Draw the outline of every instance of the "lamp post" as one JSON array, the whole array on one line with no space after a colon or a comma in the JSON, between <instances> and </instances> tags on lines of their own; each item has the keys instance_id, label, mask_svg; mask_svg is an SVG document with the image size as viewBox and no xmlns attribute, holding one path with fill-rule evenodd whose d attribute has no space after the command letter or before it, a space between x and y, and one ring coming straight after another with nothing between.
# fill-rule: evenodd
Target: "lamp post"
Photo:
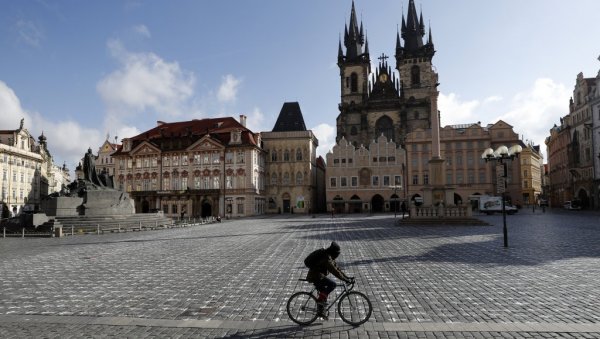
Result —
<instances>
[{"instance_id":1,"label":"lamp post","mask_svg":"<svg viewBox=\"0 0 600 339\"><path fill-rule=\"evenodd\" d=\"M505 197L507 174L507 161L516 159L522 151L522 147L519 145L513 145L510 149L506 146L503 145L498 147L495 151L491 148L486 149L480 157L487 162L493 161L498 164L502 164L502 176L497 176L498 181L497 184L497 191L501 193L502 199L503 231L504 243L504 247L508 247L507 228L506 220Z\"/></svg>"},{"instance_id":2,"label":"lamp post","mask_svg":"<svg viewBox=\"0 0 600 339\"><path fill-rule=\"evenodd\" d=\"M396 196L392 199L394 199L393 204L394 202L394 218L396 218L398 210L399 204L399 200L401 200L397 197L397 193L398 189L402 189L402 186L400 185L394 185L388 187L394 191L394 196ZM392 200L391 198L390 201Z\"/></svg>"}]
</instances>

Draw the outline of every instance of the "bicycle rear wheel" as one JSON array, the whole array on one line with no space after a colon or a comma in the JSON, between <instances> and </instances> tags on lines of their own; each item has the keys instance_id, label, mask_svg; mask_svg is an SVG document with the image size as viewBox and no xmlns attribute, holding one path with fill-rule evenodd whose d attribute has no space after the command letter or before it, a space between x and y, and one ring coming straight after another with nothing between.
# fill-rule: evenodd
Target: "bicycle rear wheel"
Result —
<instances>
[{"instance_id":1,"label":"bicycle rear wheel","mask_svg":"<svg viewBox=\"0 0 600 339\"><path fill-rule=\"evenodd\" d=\"M307 325L313 322L317 319L317 301L314 295L310 293L306 292L297 292L290 297L287 303L287 313L291 320L298 324L303 325Z\"/></svg>"},{"instance_id":2,"label":"bicycle rear wheel","mask_svg":"<svg viewBox=\"0 0 600 339\"><path fill-rule=\"evenodd\" d=\"M338 312L342 320L347 323L356 326L361 325L369 319L372 313L372 305L367 296L360 292L355 291L351 291L341 298L338 304Z\"/></svg>"}]
</instances>

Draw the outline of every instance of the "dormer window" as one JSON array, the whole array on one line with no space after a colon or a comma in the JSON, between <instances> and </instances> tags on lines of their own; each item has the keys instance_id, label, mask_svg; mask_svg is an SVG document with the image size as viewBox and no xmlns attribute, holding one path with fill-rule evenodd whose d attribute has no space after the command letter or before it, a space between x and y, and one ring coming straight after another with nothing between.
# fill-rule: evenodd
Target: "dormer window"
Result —
<instances>
[{"instance_id":1,"label":"dormer window","mask_svg":"<svg viewBox=\"0 0 600 339\"><path fill-rule=\"evenodd\" d=\"M230 132L230 144L241 144L241 130L234 130Z\"/></svg>"}]
</instances>

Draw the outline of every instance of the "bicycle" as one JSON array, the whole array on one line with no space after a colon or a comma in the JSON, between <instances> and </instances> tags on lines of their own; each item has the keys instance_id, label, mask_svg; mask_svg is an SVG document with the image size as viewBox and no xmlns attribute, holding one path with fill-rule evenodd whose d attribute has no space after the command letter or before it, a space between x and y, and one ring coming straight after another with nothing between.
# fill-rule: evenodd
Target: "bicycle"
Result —
<instances>
[{"instance_id":1,"label":"bicycle","mask_svg":"<svg viewBox=\"0 0 600 339\"><path fill-rule=\"evenodd\" d=\"M326 307L324 311L327 320L330 308L337 302L337 307L338 313L343 321L354 326L359 326L368 320L372 313L372 304L365 294L353 290L355 282L342 284L343 291L330 303ZM291 320L300 325L307 325L312 323L318 318L317 309L317 298L315 295L316 288L315 287L309 292L303 291L294 293L288 300L286 309ZM305 279L297 279L300 281L308 281Z\"/></svg>"}]
</instances>

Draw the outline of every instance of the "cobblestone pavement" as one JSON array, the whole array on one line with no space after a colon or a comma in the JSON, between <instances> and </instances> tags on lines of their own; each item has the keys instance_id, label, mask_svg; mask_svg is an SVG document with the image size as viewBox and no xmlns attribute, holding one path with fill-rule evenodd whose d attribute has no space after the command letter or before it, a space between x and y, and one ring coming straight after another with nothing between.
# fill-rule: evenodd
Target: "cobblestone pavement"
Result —
<instances>
[{"instance_id":1,"label":"cobblestone pavement","mask_svg":"<svg viewBox=\"0 0 600 339\"><path fill-rule=\"evenodd\" d=\"M502 216L480 216L494 226L395 226L393 215L346 215L332 219L326 216L270 216L166 230L52 238L0 238L0 338L127 338L272 337L385 338L600 338L600 214L590 212L550 211L543 213L526 210L507 217L509 248L502 247ZM356 277L358 290L367 294L373 303L373 314L369 322L355 328L343 323L336 314L311 326L302 327L290 322L285 310L286 300L293 292L309 288L307 283L297 281L307 273L301 260L313 249L328 246L333 239L343 247L339 263L348 274Z\"/></svg>"}]
</instances>

